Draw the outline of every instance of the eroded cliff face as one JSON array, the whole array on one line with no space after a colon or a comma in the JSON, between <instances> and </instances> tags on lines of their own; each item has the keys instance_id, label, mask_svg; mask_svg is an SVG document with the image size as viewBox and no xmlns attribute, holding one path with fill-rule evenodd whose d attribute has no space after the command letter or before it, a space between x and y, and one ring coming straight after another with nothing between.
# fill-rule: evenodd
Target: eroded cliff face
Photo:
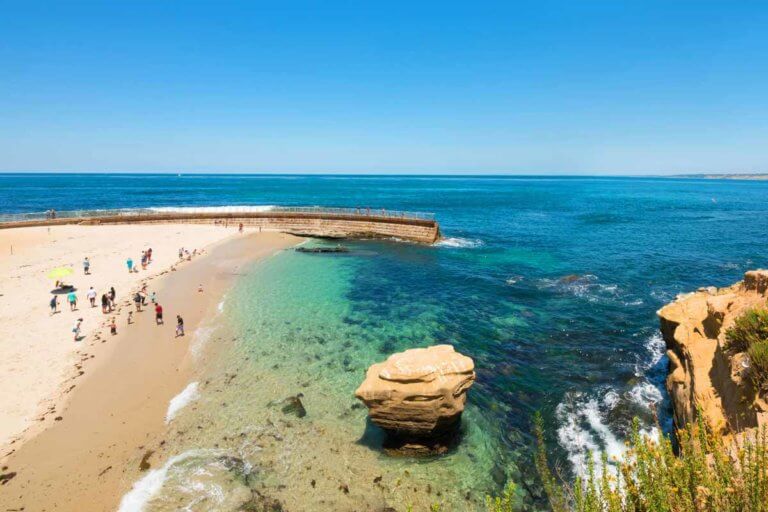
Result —
<instances>
[{"instance_id":1,"label":"eroded cliff face","mask_svg":"<svg viewBox=\"0 0 768 512\"><path fill-rule=\"evenodd\" d=\"M704 420L717 432L726 435L740 432L768 423L768 404L758 394L750 376L749 358L745 353L731 354L725 351L725 332L745 310L759 306L764 307L768 298L768 270L747 271L743 281L726 288L705 288L693 293L682 295L658 311L661 323L661 329L670 363L666 385L672 401L677 425L682 426L695 419L700 408Z\"/></svg>"}]
</instances>

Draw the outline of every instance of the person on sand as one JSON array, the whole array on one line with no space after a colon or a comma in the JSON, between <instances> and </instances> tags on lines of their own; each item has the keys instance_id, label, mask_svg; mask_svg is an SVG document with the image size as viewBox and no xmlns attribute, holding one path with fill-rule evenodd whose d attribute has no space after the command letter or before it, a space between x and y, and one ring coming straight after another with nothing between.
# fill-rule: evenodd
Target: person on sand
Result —
<instances>
[{"instance_id":1,"label":"person on sand","mask_svg":"<svg viewBox=\"0 0 768 512\"><path fill-rule=\"evenodd\" d=\"M183 259L184 253L184 249L185 248L181 247L178 252L178 256L180 260Z\"/></svg>"},{"instance_id":2,"label":"person on sand","mask_svg":"<svg viewBox=\"0 0 768 512\"><path fill-rule=\"evenodd\" d=\"M243 223L240 223L239 226L239 233L243 233L243 227L244 229Z\"/></svg>"},{"instance_id":3,"label":"person on sand","mask_svg":"<svg viewBox=\"0 0 768 512\"><path fill-rule=\"evenodd\" d=\"M179 315L177 315L176 336L176 337L183 336L184 336L184 323L183 318Z\"/></svg>"},{"instance_id":4,"label":"person on sand","mask_svg":"<svg viewBox=\"0 0 768 512\"><path fill-rule=\"evenodd\" d=\"M136 309L137 312L141 312L142 297L140 293L138 291L134 296L134 301Z\"/></svg>"},{"instance_id":5,"label":"person on sand","mask_svg":"<svg viewBox=\"0 0 768 512\"><path fill-rule=\"evenodd\" d=\"M142 269L145 270L147 265L147 255L145 251L142 251L141 262Z\"/></svg>"},{"instance_id":6,"label":"person on sand","mask_svg":"<svg viewBox=\"0 0 768 512\"><path fill-rule=\"evenodd\" d=\"M111 287L109 292L110 310L110 312L115 305L116 293L116 292L114 287Z\"/></svg>"},{"instance_id":7,"label":"person on sand","mask_svg":"<svg viewBox=\"0 0 768 512\"><path fill-rule=\"evenodd\" d=\"M67 296L71 311L73 311L77 310L77 297L74 291L71 291Z\"/></svg>"},{"instance_id":8,"label":"person on sand","mask_svg":"<svg viewBox=\"0 0 768 512\"><path fill-rule=\"evenodd\" d=\"M54 295L51 299L50 301L51 315L56 314L58 311L58 296Z\"/></svg>"},{"instance_id":9,"label":"person on sand","mask_svg":"<svg viewBox=\"0 0 768 512\"><path fill-rule=\"evenodd\" d=\"M163 318L163 309L161 305L157 304L155 307L156 319L156 323L157 325L161 325L164 323Z\"/></svg>"},{"instance_id":10,"label":"person on sand","mask_svg":"<svg viewBox=\"0 0 768 512\"><path fill-rule=\"evenodd\" d=\"M134 265L132 258L129 257L126 262L126 263L129 273L133 272L133 263Z\"/></svg>"},{"instance_id":11,"label":"person on sand","mask_svg":"<svg viewBox=\"0 0 768 512\"><path fill-rule=\"evenodd\" d=\"M83 320L82 318L78 318L73 327L72 331L74 335L74 340L75 342L79 341L80 338L81 326Z\"/></svg>"},{"instance_id":12,"label":"person on sand","mask_svg":"<svg viewBox=\"0 0 768 512\"><path fill-rule=\"evenodd\" d=\"M153 304L157 304L157 296L155 291L154 290L151 294L150 299Z\"/></svg>"},{"instance_id":13,"label":"person on sand","mask_svg":"<svg viewBox=\"0 0 768 512\"><path fill-rule=\"evenodd\" d=\"M127 322L129 325L132 324L133 320L133 312L129 310L127 318Z\"/></svg>"},{"instance_id":14,"label":"person on sand","mask_svg":"<svg viewBox=\"0 0 768 512\"><path fill-rule=\"evenodd\" d=\"M203 292L203 285L201 284L199 284L198 288L198 292Z\"/></svg>"},{"instance_id":15,"label":"person on sand","mask_svg":"<svg viewBox=\"0 0 768 512\"><path fill-rule=\"evenodd\" d=\"M110 323L110 331L112 335L116 335L117 333L116 317L112 317Z\"/></svg>"},{"instance_id":16,"label":"person on sand","mask_svg":"<svg viewBox=\"0 0 768 512\"><path fill-rule=\"evenodd\" d=\"M147 262L150 263L151 263L152 259L152 248L149 248L147 252Z\"/></svg>"},{"instance_id":17,"label":"person on sand","mask_svg":"<svg viewBox=\"0 0 768 512\"><path fill-rule=\"evenodd\" d=\"M90 262L88 257L85 257L83 261L83 266L85 276L90 274Z\"/></svg>"},{"instance_id":18,"label":"person on sand","mask_svg":"<svg viewBox=\"0 0 768 512\"><path fill-rule=\"evenodd\" d=\"M97 293L93 287L91 286L88 291L86 295L90 303L91 307L96 307L96 303L95 303L97 295Z\"/></svg>"},{"instance_id":19,"label":"person on sand","mask_svg":"<svg viewBox=\"0 0 768 512\"><path fill-rule=\"evenodd\" d=\"M106 314L106 313L110 312L110 302L108 297L107 294L102 294L101 299L101 301L102 313Z\"/></svg>"}]
</instances>

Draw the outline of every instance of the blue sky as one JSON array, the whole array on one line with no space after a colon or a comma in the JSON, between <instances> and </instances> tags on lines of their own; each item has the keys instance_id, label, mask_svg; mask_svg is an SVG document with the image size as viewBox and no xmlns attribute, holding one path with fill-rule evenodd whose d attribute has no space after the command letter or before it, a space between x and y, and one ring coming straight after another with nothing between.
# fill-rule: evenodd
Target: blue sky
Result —
<instances>
[{"instance_id":1,"label":"blue sky","mask_svg":"<svg viewBox=\"0 0 768 512\"><path fill-rule=\"evenodd\" d=\"M768 2L539 1L535 2L141 2L0 2L0 170L247 172L633 174L700 172L768 172Z\"/></svg>"}]
</instances>

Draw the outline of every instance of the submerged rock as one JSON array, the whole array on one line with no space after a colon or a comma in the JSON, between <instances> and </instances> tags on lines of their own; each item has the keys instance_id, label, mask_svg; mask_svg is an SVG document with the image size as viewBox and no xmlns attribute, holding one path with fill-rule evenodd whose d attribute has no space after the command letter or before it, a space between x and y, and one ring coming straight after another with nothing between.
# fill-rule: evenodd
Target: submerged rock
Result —
<instances>
[{"instance_id":1,"label":"submerged rock","mask_svg":"<svg viewBox=\"0 0 768 512\"><path fill-rule=\"evenodd\" d=\"M280 402L283 406L282 405L281 412L285 414L292 414L298 417L298 418L302 418L306 416L306 410L303 405L301 399L304 395L302 393L296 394L298 395L291 396Z\"/></svg>"},{"instance_id":2,"label":"submerged rock","mask_svg":"<svg viewBox=\"0 0 768 512\"><path fill-rule=\"evenodd\" d=\"M466 393L475 381L474 363L471 358L458 353L449 345L439 345L426 348L412 349L390 356L386 361L372 365L368 370L364 381L354 395L368 407L370 419L389 434L383 448L390 454L425 455L444 452L455 442L461 417L466 401Z\"/></svg>"}]
</instances>

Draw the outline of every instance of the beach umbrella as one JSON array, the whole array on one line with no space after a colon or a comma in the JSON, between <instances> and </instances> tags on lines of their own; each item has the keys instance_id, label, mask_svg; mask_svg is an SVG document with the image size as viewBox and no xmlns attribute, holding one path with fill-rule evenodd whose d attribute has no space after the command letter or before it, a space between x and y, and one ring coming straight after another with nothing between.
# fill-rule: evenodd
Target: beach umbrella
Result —
<instances>
[{"instance_id":1,"label":"beach umbrella","mask_svg":"<svg viewBox=\"0 0 768 512\"><path fill-rule=\"evenodd\" d=\"M70 267L57 267L50 271L46 276L52 279L59 279L72 274L74 270Z\"/></svg>"}]
</instances>

